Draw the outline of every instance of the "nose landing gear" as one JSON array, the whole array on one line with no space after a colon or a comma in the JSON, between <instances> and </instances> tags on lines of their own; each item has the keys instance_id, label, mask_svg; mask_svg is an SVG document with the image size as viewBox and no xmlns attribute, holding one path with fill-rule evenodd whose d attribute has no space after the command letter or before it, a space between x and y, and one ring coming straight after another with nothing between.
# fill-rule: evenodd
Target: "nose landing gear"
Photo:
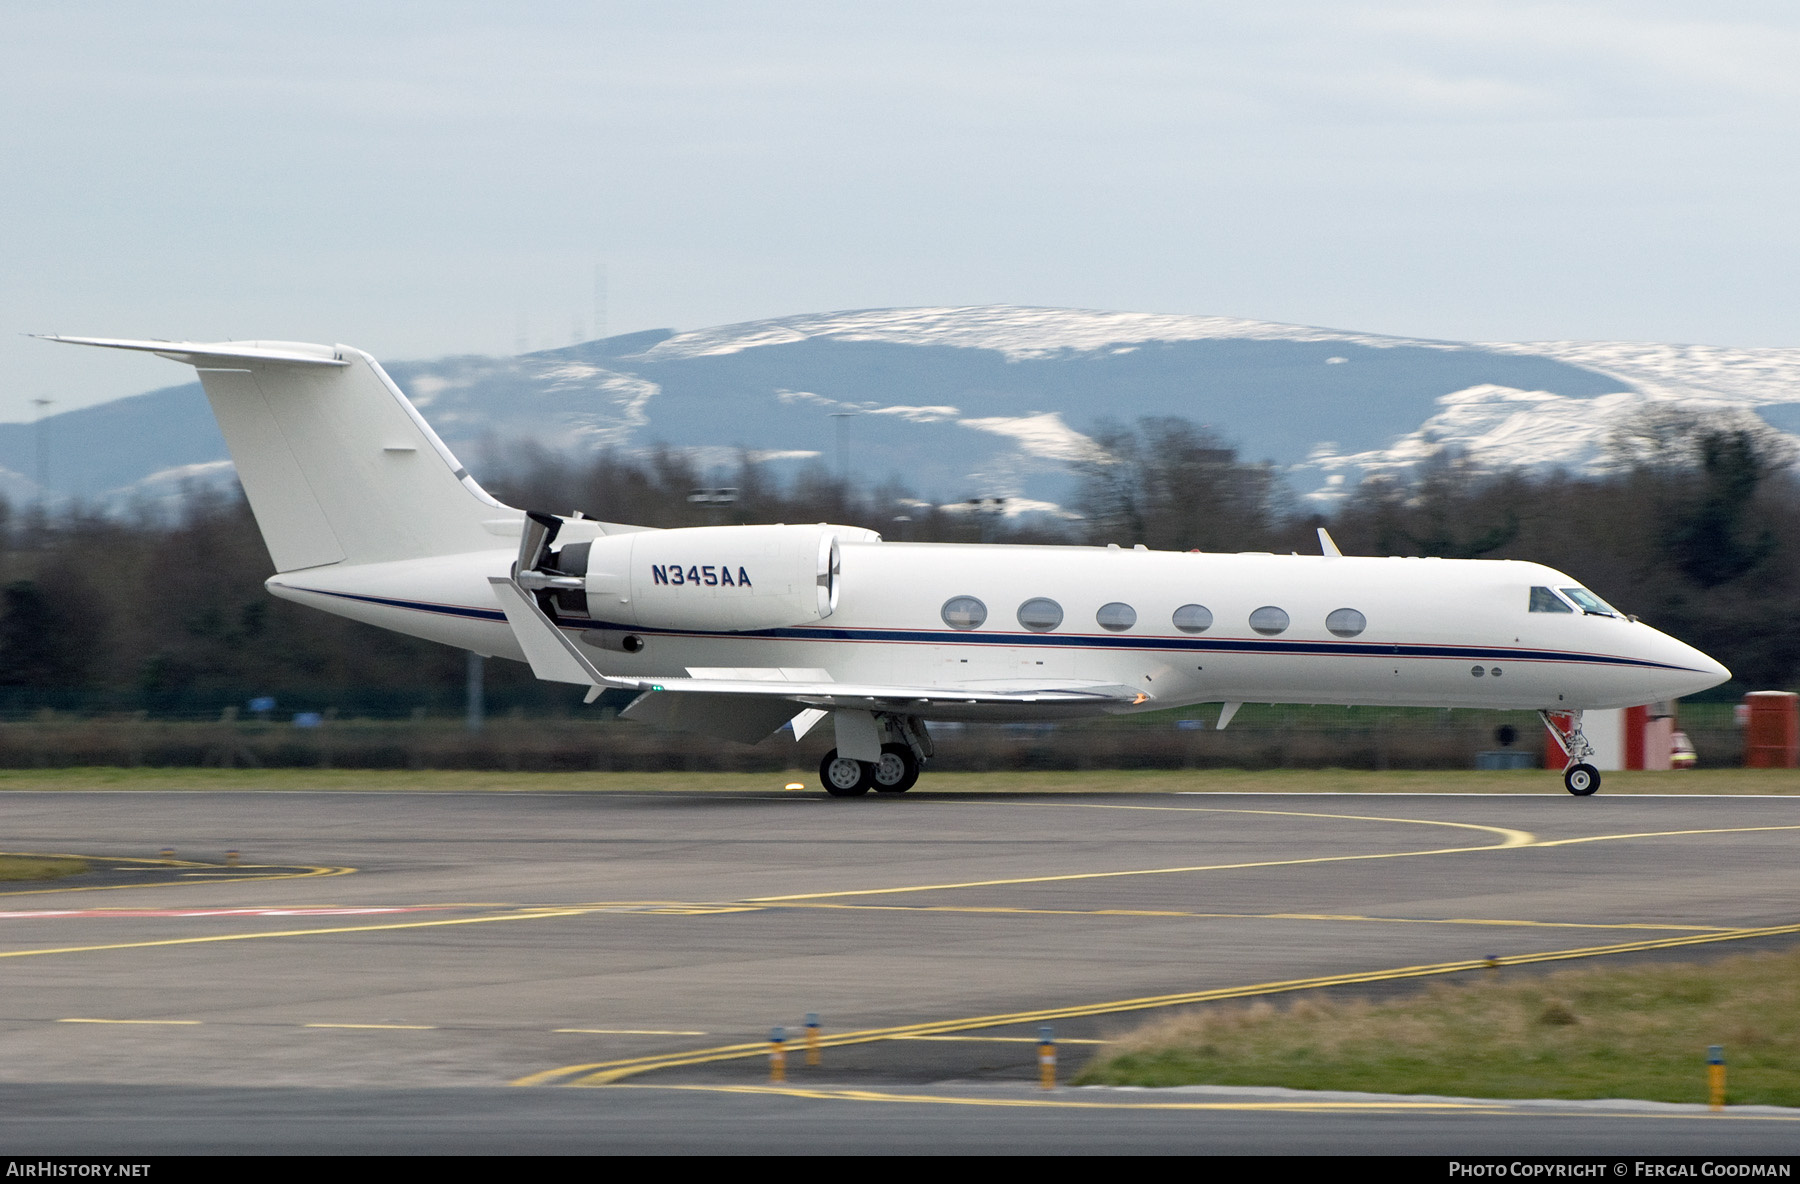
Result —
<instances>
[{"instance_id":1,"label":"nose landing gear","mask_svg":"<svg viewBox=\"0 0 1800 1184\"><path fill-rule=\"evenodd\" d=\"M1584 763L1576 763L1565 769L1564 776L1565 786L1569 793L1578 796L1588 796L1597 792L1601 780L1599 772L1591 765Z\"/></svg>"},{"instance_id":2,"label":"nose landing gear","mask_svg":"<svg viewBox=\"0 0 1800 1184\"><path fill-rule=\"evenodd\" d=\"M1594 753L1593 747L1582 732L1580 711L1560 712L1542 710L1538 713L1568 758L1564 773L1565 788L1574 796L1590 796L1597 792L1601 783L1601 774L1590 761Z\"/></svg>"}]
</instances>

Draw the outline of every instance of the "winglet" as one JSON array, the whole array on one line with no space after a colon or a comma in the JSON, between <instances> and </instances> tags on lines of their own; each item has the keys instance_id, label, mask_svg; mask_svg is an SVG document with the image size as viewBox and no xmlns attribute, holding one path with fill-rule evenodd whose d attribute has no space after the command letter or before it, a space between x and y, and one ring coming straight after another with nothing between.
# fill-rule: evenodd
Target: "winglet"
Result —
<instances>
[{"instance_id":1,"label":"winglet","mask_svg":"<svg viewBox=\"0 0 1800 1184\"><path fill-rule=\"evenodd\" d=\"M1223 730L1242 706L1242 702L1224 702L1221 711L1215 726L1215 730Z\"/></svg>"},{"instance_id":2,"label":"winglet","mask_svg":"<svg viewBox=\"0 0 1800 1184\"><path fill-rule=\"evenodd\" d=\"M1317 528L1317 532L1323 555L1329 557L1342 557L1341 551L1326 529L1322 526Z\"/></svg>"}]
</instances>

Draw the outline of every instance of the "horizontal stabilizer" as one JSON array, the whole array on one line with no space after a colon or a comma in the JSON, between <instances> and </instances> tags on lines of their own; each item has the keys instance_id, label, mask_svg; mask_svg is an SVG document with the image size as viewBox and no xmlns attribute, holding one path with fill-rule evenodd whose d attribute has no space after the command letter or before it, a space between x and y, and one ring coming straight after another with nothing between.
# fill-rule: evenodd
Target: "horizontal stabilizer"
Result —
<instances>
[{"instance_id":1,"label":"horizontal stabilizer","mask_svg":"<svg viewBox=\"0 0 1800 1184\"><path fill-rule=\"evenodd\" d=\"M203 343L80 337L56 335L35 335L42 339L56 342L153 353L174 360L198 366L221 361L275 362L342 367L352 364L332 347L300 343L278 342L243 342Z\"/></svg>"}]
</instances>

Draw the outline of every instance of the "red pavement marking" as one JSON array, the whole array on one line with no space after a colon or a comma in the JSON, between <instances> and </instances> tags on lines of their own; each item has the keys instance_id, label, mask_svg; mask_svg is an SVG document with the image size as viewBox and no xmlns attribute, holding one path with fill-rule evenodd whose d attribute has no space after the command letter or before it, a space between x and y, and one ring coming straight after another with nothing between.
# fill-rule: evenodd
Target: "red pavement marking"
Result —
<instances>
[{"instance_id":1,"label":"red pavement marking","mask_svg":"<svg viewBox=\"0 0 1800 1184\"><path fill-rule=\"evenodd\" d=\"M0 911L0 919L101 918L274 917L303 916L344 916L429 911L453 906L368 906L363 907L218 908L210 909L117 909L99 908L64 910Z\"/></svg>"}]
</instances>

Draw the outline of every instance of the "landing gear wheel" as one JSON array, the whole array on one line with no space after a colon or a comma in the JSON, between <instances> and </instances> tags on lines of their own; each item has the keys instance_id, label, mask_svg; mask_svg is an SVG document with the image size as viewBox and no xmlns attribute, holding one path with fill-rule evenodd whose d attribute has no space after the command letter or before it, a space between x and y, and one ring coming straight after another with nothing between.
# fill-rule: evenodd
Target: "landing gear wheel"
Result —
<instances>
[{"instance_id":1,"label":"landing gear wheel","mask_svg":"<svg viewBox=\"0 0 1800 1184\"><path fill-rule=\"evenodd\" d=\"M831 796L840 797L858 796L867 792L875 783L875 764L840 757L835 747L824 756L820 768L820 776L823 786Z\"/></svg>"},{"instance_id":2,"label":"landing gear wheel","mask_svg":"<svg viewBox=\"0 0 1800 1184\"><path fill-rule=\"evenodd\" d=\"M1564 775L1565 785L1569 793L1578 796L1590 796L1597 792L1601 783L1600 773L1594 766L1584 763L1577 763L1566 769Z\"/></svg>"},{"instance_id":3,"label":"landing gear wheel","mask_svg":"<svg viewBox=\"0 0 1800 1184\"><path fill-rule=\"evenodd\" d=\"M919 764L910 747L906 744L890 743L883 745L881 758L873 765L873 788L879 793L900 793L909 790L917 781L920 774Z\"/></svg>"}]
</instances>

